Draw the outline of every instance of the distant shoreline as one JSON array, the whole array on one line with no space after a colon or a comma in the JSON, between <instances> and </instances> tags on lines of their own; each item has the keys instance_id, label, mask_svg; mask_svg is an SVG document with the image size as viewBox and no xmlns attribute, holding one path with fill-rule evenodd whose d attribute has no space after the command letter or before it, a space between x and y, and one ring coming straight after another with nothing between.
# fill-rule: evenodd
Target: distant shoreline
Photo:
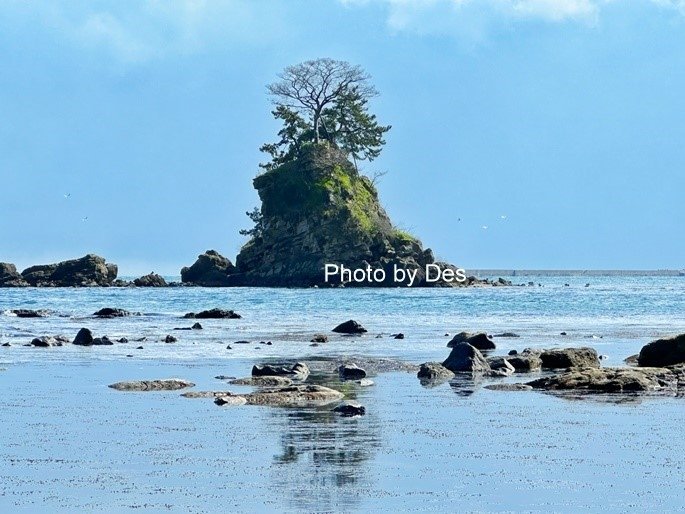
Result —
<instances>
[{"instance_id":1,"label":"distant shoreline","mask_svg":"<svg viewBox=\"0 0 685 514\"><path fill-rule=\"evenodd\" d=\"M550 277L559 276L634 276L680 276L684 272L681 270L553 270L549 269L545 270L521 269L467 269L468 273L479 277L496 275L497 276L519 277L530 276L546 276Z\"/></svg>"}]
</instances>

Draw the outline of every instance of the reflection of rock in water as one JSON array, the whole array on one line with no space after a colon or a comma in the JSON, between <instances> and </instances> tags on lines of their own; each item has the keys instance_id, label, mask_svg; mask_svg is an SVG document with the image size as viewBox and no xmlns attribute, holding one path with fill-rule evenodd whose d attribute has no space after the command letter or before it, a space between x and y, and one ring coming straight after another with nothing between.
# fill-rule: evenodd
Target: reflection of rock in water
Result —
<instances>
[{"instance_id":1,"label":"reflection of rock in water","mask_svg":"<svg viewBox=\"0 0 685 514\"><path fill-rule=\"evenodd\" d=\"M305 511L317 511L346 510L357 503L360 495L360 488L370 488L367 463L374 456L381 444L379 420L371 413L363 418L344 418L336 415L329 407L302 409L274 409L271 414L277 418L277 428L282 430L281 440L282 452L274 457L271 480L279 496L283 494L285 502L290 502L292 507Z\"/></svg>"},{"instance_id":2,"label":"reflection of rock in water","mask_svg":"<svg viewBox=\"0 0 685 514\"><path fill-rule=\"evenodd\" d=\"M457 373L454 378L450 380L449 384L457 395L466 397L473 395L475 391L481 387L483 378L481 374L461 373Z\"/></svg>"}]
</instances>

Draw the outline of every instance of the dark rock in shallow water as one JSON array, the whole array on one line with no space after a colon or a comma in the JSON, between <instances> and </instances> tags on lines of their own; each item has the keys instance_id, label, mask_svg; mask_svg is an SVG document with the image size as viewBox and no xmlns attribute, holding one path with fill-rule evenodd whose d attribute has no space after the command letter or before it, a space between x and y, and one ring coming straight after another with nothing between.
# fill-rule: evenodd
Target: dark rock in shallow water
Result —
<instances>
[{"instance_id":1,"label":"dark rock in shallow water","mask_svg":"<svg viewBox=\"0 0 685 514\"><path fill-rule=\"evenodd\" d=\"M17 309L10 311L16 316L20 318L40 318L48 316L48 311L46 310Z\"/></svg>"},{"instance_id":2,"label":"dark rock in shallow water","mask_svg":"<svg viewBox=\"0 0 685 514\"><path fill-rule=\"evenodd\" d=\"M539 371L542 367L542 362L538 354L540 353L524 351L524 352L507 355L506 359L514 368L516 373L525 373Z\"/></svg>"},{"instance_id":3,"label":"dark rock in shallow water","mask_svg":"<svg viewBox=\"0 0 685 514\"><path fill-rule=\"evenodd\" d=\"M31 345L37 347L47 347L62 346L65 342L54 336L43 336L35 338L31 341Z\"/></svg>"},{"instance_id":4,"label":"dark rock in shallow water","mask_svg":"<svg viewBox=\"0 0 685 514\"><path fill-rule=\"evenodd\" d=\"M348 334L360 334L368 332L362 325L357 322L353 320L349 320L342 323L335 327L332 331L337 333Z\"/></svg>"},{"instance_id":5,"label":"dark rock in shallow water","mask_svg":"<svg viewBox=\"0 0 685 514\"><path fill-rule=\"evenodd\" d=\"M344 380L359 380L365 378L367 374L365 370L353 363L340 365L338 371L340 378Z\"/></svg>"},{"instance_id":6,"label":"dark rock in shallow water","mask_svg":"<svg viewBox=\"0 0 685 514\"><path fill-rule=\"evenodd\" d=\"M685 362L685 333L674 337L656 340L644 346L641 350L638 356L637 362L639 366L651 366L656 367L673 365Z\"/></svg>"},{"instance_id":7,"label":"dark rock in shallow water","mask_svg":"<svg viewBox=\"0 0 685 514\"><path fill-rule=\"evenodd\" d=\"M203 254L199 255L197 260L192 266L182 268L181 273L182 283L191 284L208 287L219 287L231 285L230 275L235 273L235 267L230 260L224 257L214 250L208 250Z\"/></svg>"},{"instance_id":8,"label":"dark rock in shallow water","mask_svg":"<svg viewBox=\"0 0 685 514\"><path fill-rule=\"evenodd\" d=\"M491 368L490 376L509 376L515 372L515 367L509 362L508 358L500 357L491 357L486 359Z\"/></svg>"},{"instance_id":9,"label":"dark rock in shallow water","mask_svg":"<svg viewBox=\"0 0 685 514\"><path fill-rule=\"evenodd\" d=\"M417 373L417 377L422 381L446 380L454 377L454 373L445 367L441 363L435 362L427 362L420 365L419 371Z\"/></svg>"},{"instance_id":10,"label":"dark rock in shallow water","mask_svg":"<svg viewBox=\"0 0 685 514\"><path fill-rule=\"evenodd\" d=\"M164 340L165 343L173 343L177 342L177 338L171 335L167 335Z\"/></svg>"},{"instance_id":11,"label":"dark rock in shallow water","mask_svg":"<svg viewBox=\"0 0 685 514\"><path fill-rule=\"evenodd\" d=\"M231 394L215 397L214 404L221 406L239 406L247 404L247 399L243 396Z\"/></svg>"},{"instance_id":12,"label":"dark rock in shallow water","mask_svg":"<svg viewBox=\"0 0 685 514\"><path fill-rule=\"evenodd\" d=\"M533 387L527 384L515 383L511 384L506 383L502 384L493 384L485 385L484 388L486 389L498 391L527 391L533 389Z\"/></svg>"},{"instance_id":13,"label":"dark rock in shallow water","mask_svg":"<svg viewBox=\"0 0 685 514\"><path fill-rule=\"evenodd\" d=\"M115 308L103 308L93 314L93 316L101 318L112 318L132 316L132 313L123 309Z\"/></svg>"},{"instance_id":14,"label":"dark rock in shallow water","mask_svg":"<svg viewBox=\"0 0 685 514\"><path fill-rule=\"evenodd\" d=\"M600 364L598 353L592 348L583 347L583 348L548 349L540 352L539 356L542 362L542 369L548 369L571 368L582 368L586 367L599 368Z\"/></svg>"},{"instance_id":15,"label":"dark rock in shallow water","mask_svg":"<svg viewBox=\"0 0 685 514\"><path fill-rule=\"evenodd\" d=\"M291 379L285 376L276 376L267 375L263 376L256 376L234 379L230 380L229 383L233 385L240 385L260 387L279 387L288 386L293 383Z\"/></svg>"},{"instance_id":16,"label":"dark rock in shallow water","mask_svg":"<svg viewBox=\"0 0 685 514\"><path fill-rule=\"evenodd\" d=\"M310 342L317 343L324 343L328 342L328 338L326 335L322 334L315 334L311 340L310 341Z\"/></svg>"},{"instance_id":17,"label":"dark rock in shallow water","mask_svg":"<svg viewBox=\"0 0 685 514\"><path fill-rule=\"evenodd\" d=\"M55 264L32 266L22 272L22 278L32 286L51 287L74 287L97 286L110 286L116 278L118 270L117 266L113 264L107 264L104 258L92 254L88 254L82 258L60 262Z\"/></svg>"},{"instance_id":18,"label":"dark rock in shallow water","mask_svg":"<svg viewBox=\"0 0 685 514\"><path fill-rule=\"evenodd\" d=\"M496 334L492 337L505 338L520 338L520 335L517 334L512 332L503 332L505 333Z\"/></svg>"},{"instance_id":19,"label":"dark rock in shallow water","mask_svg":"<svg viewBox=\"0 0 685 514\"><path fill-rule=\"evenodd\" d=\"M109 385L110 388L122 391L149 391L172 390L177 390L195 386L195 384L186 380L173 378L173 379L146 380L134 381L124 381Z\"/></svg>"},{"instance_id":20,"label":"dark rock in shallow water","mask_svg":"<svg viewBox=\"0 0 685 514\"><path fill-rule=\"evenodd\" d=\"M181 394L182 397L186 398L199 399L216 398L220 397L233 396L233 394L229 391L190 391Z\"/></svg>"},{"instance_id":21,"label":"dark rock in shallow water","mask_svg":"<svg viewBox=\"0 0 685 514\"><path fill-rule=\"evenodd\" d=\"M109 346L114 344L114 342L110 340L108 336L104 336L100 337L97 337L93 339L92 344L94 346Z\"/></svg>"},{"instance_id":22,"label":"dark rock in shallow water","mask_svg":"<svg viewBox=\"0 0 685 514\"><path fill-rule=\"evenodd\" d=\"M252 393L244 395L248 404L255 405L286 406L298 406L300 407L325 405L339 400L344 397L343 393L323 386L315 385L294 385L286 387L262 390Z\"/></svg>"},{"instance_id":23,"label":"dark rock in shallow water","mask_svg":"<svg viewBox=\"0 0 685 514\"><path fill-rule=\"evenodd\" d=\"M0 287L26 287L30 285L29 283L25 281L21 274L17 270L14 264L0 262Z\"/></svg>"},{"instance_id":24,"label":"dark rock in shallow water","mask_svg":"<svg viewBox=\"0 0 685 514\"><path fill-rule=\"evenodd\" d=\"M541 378L527 383L535 389L556 390L571 390L601 393L626 393L637 392L676 391L678 382L677 375L670 370L662 368L584 368L549 377Z\"/></svg>"},{"instance_id":25,"label":"dark rock in shallow water","mask_svg":"<svg viewBox=\"0 0 685 514\"><path fill-rule=\"evenodd\" d=\"M491 350L496 348L495 343L484 333L475 333L461 332L453 337L447 345L447 347L452 348L458 344L465 343L469 344L475 348L482 351L487 350Z\"/></svg>"},{"instance_id":26,"label":"dark rock in shallow water","mask_svg":"<svg viewBox=\"0 0 685 514\"><path fill-rule=\"evenodd\" d=\"M391 336L395 339L404 339L405 337L406 336L402 333L398 333Z\"/></svg>"},{"instance_id":27,"label":"dark rock in shallow water","mask_svg":"<svg viewBox=\"0 0 685 514\"><path fill-rule=\"evenodd\" d=\"M87 328L81 328L74 339L72 343L76 345L80 345L87 346L92 345L94 340L91 330Z\"/></svg>"},{"instance_id":28,"label":"dark rock in shallow water","mask_svg":"<svg viewBox=\"0 0 685 514\"><path fill-rule=\"evenodd\" d=\"M446 360L441 364L446 368L455 373L461 372L482 373L490 371L490 366L478 349L467 343L458 343L453 347L451 352Z\"/></svg>"},{"instance_id":29,"label":"dark rock in shallow water","mask_svg":"<svg viewBox=\"0 0 685 514\"><path fill-rule=\"evenodd\" d=\"M366 414L366 408L357 402L347 401L333 408L333 412L339 413L341 416L346 417L362 416Z\"/></svg>"},{"instance_id":30,"label":"dark rock in shallow water","mask_svg":"<svg viewBox=\"0 0 685 514\"><path fill-rule=\"evenodd\" d=\"M189 319L239 319L242 317L240 315L232 310L225 310L217 308L213 308L213 309L202 311L198 313L187 313L182 317Z\"/></svg>"},{"instance_id":31,"label":"dark rock in shallow water","mask_svg":"<svg viewBox=\"0 0 685 514\"><path fill-rule=\"evenodd\" d=\"M150 273L134 280L135 286L140 287L165 287L168 285L165 279L161 276L155 273Z\"/></svg>"},{"instance_id":32,"label":"dark rock in shallow water","mask_svg":"<svg viewBox=\"0 0 685 514\"><path fill-rule=\"evenodd\" d=\"M286 375L288 376L293 375L301 377L306 377L309 373L309 368L305 363L297 362L292 367L273 365L254 365L252 369L252 376L256 377L259 376L279 376Z\"/></svg>"}]
</instances>

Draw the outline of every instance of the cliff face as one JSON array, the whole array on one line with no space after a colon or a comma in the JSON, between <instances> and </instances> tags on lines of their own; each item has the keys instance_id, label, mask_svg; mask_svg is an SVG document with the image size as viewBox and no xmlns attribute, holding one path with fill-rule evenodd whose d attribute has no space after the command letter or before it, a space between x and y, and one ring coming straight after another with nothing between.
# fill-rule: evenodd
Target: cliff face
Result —
<instances>
[{"instance_id":1,"label":"cliff face","mask_svg":"<svg viewBox=\"0 0 685 514\"><path fill-rule=\"evenodd\" d=\"M324 144L308 149L301 158L258 176L253 182L262 202L261 212L262 216L255 235L241 250L237 258L235 271L229 280L235 285L293 286L324 285L324 267L327 263L343 265L351 269L368 267L386 269L386 282L379 285L401 285L394 282L392 271L395 265L404 269L418 270L416 285L446 285L425 283L425 265L435 262L431 250L422 248L420 241L405 232L395 228L379 202L376 189L369 179L358 174L353 165L337 150ZM440 263L442 268L451 266Z\"/></svg>"}]
</instances>

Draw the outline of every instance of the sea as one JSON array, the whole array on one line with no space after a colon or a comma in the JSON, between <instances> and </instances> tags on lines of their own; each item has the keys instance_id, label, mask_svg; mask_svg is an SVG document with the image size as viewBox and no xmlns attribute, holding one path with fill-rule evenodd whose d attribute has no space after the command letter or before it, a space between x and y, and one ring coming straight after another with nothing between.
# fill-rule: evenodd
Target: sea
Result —
<instances>
[{"instance_id":1,"label":"sea","mask_svg":"<svg viewBox=\"0 0 685 514\"><path fill-rule=\"evenodd\" d=\"M228 385L220 376L249 377L253 364L303 361L384 359L412 364L446 359L450 337L460 331L481 331L494 335L498 354L521 349L592 346L601 354L603 366L625 366L624 360L655 338L685 333L685 277L661 273L520 273L504 277L521 286L419 289L297 289L173 287L163 288L36 288L0 289L0 345L0 399L0 512L550 512L669 512L685 510L685 397L560 395L531 391L494 391L483 386L500 381L525 382L541 375L517 375L503 379L457 380L426 387L407 369L371 373L372 387L345 386L345 396L366 406L365 416L344 418L331 408L219 407L210 399L186 399L178 391L122 392L106 387L116 381L178 377L197 384L192 390L249 391L249 387ZM34 337L49 335L73 336L84 326L95 335L130 341L109 346L27 347ZM182 315L216 307L237 311L241 319L199 320L203 330L179 330L195 323ZM369 332L358 338L333 334L331 328L348 319L359 321ZM96 319L92 314L103 307L118 307L135 314L124 318ZM46 318L17 318L11 309L47 309ZM329 342L311 346L314 334L327 334ZM176 343L164 343L167 334L177 337ZM498 337L508 331L520 337Z\"/></svg>"}]
</instances>

